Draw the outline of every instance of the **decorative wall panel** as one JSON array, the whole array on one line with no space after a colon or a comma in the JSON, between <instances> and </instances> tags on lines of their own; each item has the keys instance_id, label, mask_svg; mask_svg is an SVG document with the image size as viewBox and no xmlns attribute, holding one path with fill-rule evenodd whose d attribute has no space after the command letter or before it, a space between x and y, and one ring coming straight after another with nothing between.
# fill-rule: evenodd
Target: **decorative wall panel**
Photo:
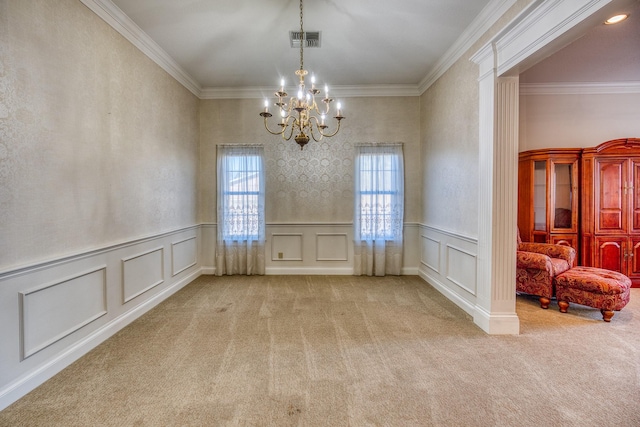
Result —
<instances>
[{"instance_id":1,"label":"decorative wall panel","mask_svg":"<svg viewBox=\"0 0 640 427\"><path fill-rule=\"evenodd\" d=\"M470 252L461 249L452 245L447 245L447 279L454 283L471 294L475 295L477 267L476 262L476 255Z\"/></svg>"},{"instance_id":2,"label":"decorative wall panel","mask_svg":"<svg viewBox=\"0 0 640 427\"><path fill-rule=\"evenodd\" d=\"M48 379L200 275L204 269L198 263L181 274L172 276L167 253L174 253L178 270L191 265L194 259L200 259L193 250L204 250L197 244L201 226L192 226L177 230L88 251L0 273L0 411L4 408Z\"/></svg>"},{"instance_id":3,"label":"decorative wall panel","mask_svg":"<svg viewBox=\"0 0 640 427\"><path fill-rule=\"evenodd\" d=\"M303 233L292 233L288 234L284 233L273 233L271 236L271 257L272 261L303 261Z\"/></svg>"},{"instance_id":4,"label":"decorative wall panel","mask_svg":"<svg viewBox=\"0 0 640 427\"><path fill-rule=\"evenodd\" d=\"M477 239L437 228L421 225L421 232L422 240L421 249L419 275L469 314L474 313L476 301L477 275L477 256L478 244Z\"/></svg>"},{"instance_id":5,"label":"decorative wall panel","mask_svg":"<svg viewBox=\"0 0 640 427\"><path fill-rule=\"evenodd\" d=\"M193 266L197 263L197 244L196 237L194 236L171 244L172 252L172 275L174 276Z\"/></svg>"},{"instance_id":6,"label":"decorative wall panel","mask_svg":"<svg viewBox=\"0 0 640 427\"><path fill-rule=\"evenodd\" d=\"M436 273L440 273L440 248L441 242L433 238L426 236L422 236L422 255L421 262Z\"/></svg>"},{"instance_id":7,"label":"decorative wall panel","mask_svg":"<svg viewBox=\"0 0 640 427\"><path fill-rule=\"evenodd\" d=\"M316 233L316 261L348 261L348 242L346 234L332 233Z\"/></svg>"},{"instance_id":8,"label":"decorative wall panel","mask_svg":"<svg viewBox=\"0 0 640 427\"><path fill-rule=\"evenodd\" d=\"M26 358L69 335L96 319L107 313L106 290L106 266L101 266L93 270L65 280L45 285L20 293L22 358Z\"/></svg>"},{"instance_id":9,"label":"decorative wall panel","mask_svg":"<svg viewBox=\"0 0 640 427\"><path fill-rule=\"evenodd\" d=\"M164 282L164 249L161 247L122 260L123 274L123 302L125 303L154 287Z\"/></svg>"}]
</instances>

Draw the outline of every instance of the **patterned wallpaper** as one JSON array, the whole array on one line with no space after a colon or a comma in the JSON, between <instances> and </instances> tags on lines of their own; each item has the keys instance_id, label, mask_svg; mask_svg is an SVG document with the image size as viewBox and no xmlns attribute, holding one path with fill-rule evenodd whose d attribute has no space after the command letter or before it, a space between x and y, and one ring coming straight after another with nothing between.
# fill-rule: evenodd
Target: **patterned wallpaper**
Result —
<instances>
[{"instance_id":1,"label":"patterned wallpaper","mask_svg":"<svg viewBox=\"0 0 640 427\"><path fill-rule=\"evenodd\" d=\"M377 98L350 98L343 101L346 117L337 136L317 142L312 140L301 150L293 140L283 141L281 137L268 134L259 115L262 103L257 99L239 100L201 100L201 128L200 167L201 171L200 220L204 222L215 222L215 144L242 143L264 143L267 171L266 200L266 217L268 223L351 222L353 218L353 173L354 145L361 142L404 142L406 173L406 210L405 221L417 221L419 217L420 199L420 162L417 119L419 114L417 97L401 97L393 98L381 97ZM246 121L239 127L237 118Z\"/></svg>"},{"instance_id":2,"label":"patterned wallpaper","mask_svg":"<svg viewBox=\"0 0 640 427\"><path fill-rule=\"evenodd\" d=\"M420 223L470 236L478 236L479 119L478 67L468 59L534 0L517 0L472 47L427 90L421 95L420 118L421 129L420 136L423 149L421 154L424 171L423 180L423 192Z\"/></svg>"},{"instance_id":3,"label":"patterned wallpaper","mask_svg":"<svg viewBox=\"0 0 640 427\"><path fill-rule=\"evenodd\" d=\"M280 140L272 144L266 152L267 158L267 191L270 196L266 206L272 218L288 218L289 221L300 222L310 221L323 222L337 221L350 222L353 203L353 146L350 142L339 141L334 138L310 143L302 151L294 141ZM293 216L293 210L297 211L297 215Z\"/></svg>"},{"instance_id":4,"label":"patterned wallpaper","mask_svg":"<svg viewBox=\"0 0 640 427\"><path fill-rule=\"evenodd\" d=\"M58 257L194 224L196 220L197 192L198 99L77 0L52 1L0 1L0 205L0 270Z\"/></svg>"}]
</instances>

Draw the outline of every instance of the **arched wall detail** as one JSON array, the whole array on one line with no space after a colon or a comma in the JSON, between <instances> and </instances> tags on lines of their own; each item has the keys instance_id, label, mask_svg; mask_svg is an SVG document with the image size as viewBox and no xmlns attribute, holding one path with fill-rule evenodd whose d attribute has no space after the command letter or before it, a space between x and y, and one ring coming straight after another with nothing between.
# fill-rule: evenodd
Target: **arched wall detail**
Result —
<instances>
[{"instance_id":1,"label":"arched wall detail","mask_svg":"<svg viewBox=\"0 0 640 427\"><path fill-rule=\"evenodd\" d=\"M479 66L479 178L477 292L474 322L489 334L519 334L519 320L515 310L515 270L517 194L518 106L518 76L520 72L574 40L608 13L633 2L629 1L601 0L582 1L570 0L536 0L530 5L470 59Z\"/></svg>"}]
</instances>

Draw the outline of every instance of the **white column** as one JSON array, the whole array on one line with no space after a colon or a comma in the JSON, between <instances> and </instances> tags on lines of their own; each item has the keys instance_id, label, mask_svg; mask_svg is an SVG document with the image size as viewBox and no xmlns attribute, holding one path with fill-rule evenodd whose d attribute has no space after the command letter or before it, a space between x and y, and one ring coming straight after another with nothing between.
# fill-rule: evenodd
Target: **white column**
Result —
<instances>
[{"instance_id":1,"label":"white column","mask_svg":"<svg viewBox=\"0 0 640 427\"><path fill-rule=\"evenodd\" d=\"M518 116L518 77L497 78L493 45L488 45L471 59L480 66L479 89L479 198L477 290L474 322L489 334L519 334L519 320L515 310L516 221L517 205L517 178Z\"/></svg>"}]
</instances>

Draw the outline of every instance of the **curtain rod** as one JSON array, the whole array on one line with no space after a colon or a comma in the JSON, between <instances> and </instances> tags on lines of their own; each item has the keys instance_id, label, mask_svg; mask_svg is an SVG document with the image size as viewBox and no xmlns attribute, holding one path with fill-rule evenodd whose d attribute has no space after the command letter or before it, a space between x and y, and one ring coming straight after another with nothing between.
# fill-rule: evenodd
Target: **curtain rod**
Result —
<instances>
[{"instance_id":1,"label":"curtain rod","mask_svg":"<svg viewBox=\"0 0 640 427\"><path fill-rule=\"evenodd\" d=\"M254 144L216 144L217 147L264 147L264 144L261 144L258 143Z\"/></svg>"},{"instance_id":2,"label":"curtain rod","mask_svg":"<svg viewBox=\"0 0 640 427\"><path fill-rule=\"evenodd\" d=\"M402 142L364 142L362 143L357 143L353 144L357 147L362 146L401 146L405 144Z\"/></svg>"}]
</instances>

